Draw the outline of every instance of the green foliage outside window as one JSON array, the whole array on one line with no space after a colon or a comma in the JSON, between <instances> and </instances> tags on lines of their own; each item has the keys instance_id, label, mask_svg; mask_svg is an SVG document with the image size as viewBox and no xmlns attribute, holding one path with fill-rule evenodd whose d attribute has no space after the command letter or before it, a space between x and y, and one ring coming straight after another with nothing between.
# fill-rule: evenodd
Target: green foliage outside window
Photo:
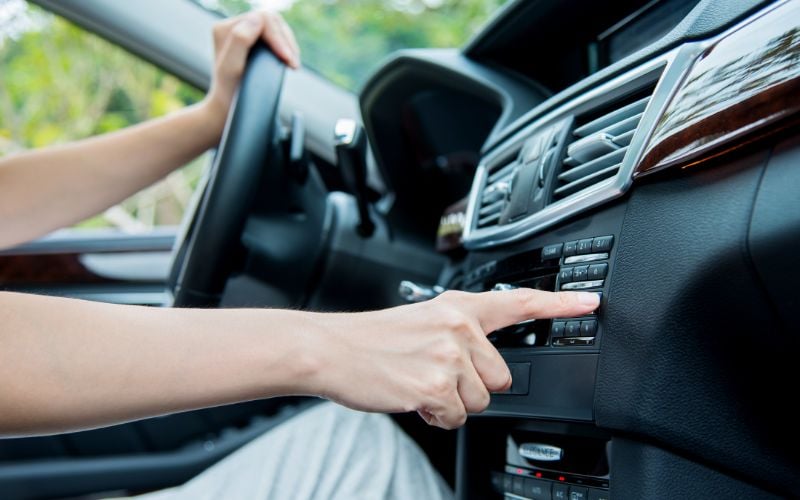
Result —
<instances>
[{"instance_id":1,"label":"green foliage outside window","mask_svg":"<svg viewBox=\"0 0 800 500\"><path fill-rule=\"evenodd\" d=\"M259 0L195 0L207 7L229 15L239 14L262 5L283 7L282 14L294 30L301 48L303 63L339 85L355 91L388 55L399 49L436 47L445 48L461 47L506 0L284 0L279 2Z\"/></svg>"},{"instance_id":2,"label":"green foliage outside window","mask_svg":"<svg viewBox=\"0 0 800 500\"><path fill-rule=\"evenodd\" d=\"M177 110L202 99L203 93L120 48L60 18L21 0L0 0L0 156L24 150L69 142L121 129ZM157 225L171 225L179 222L203 167L199 160L100 216L83 223L81 227L118 227L127 231L145 231Z\"/></svg>"},{"instance_id":3,"label":"green foliage outside window","mask_svg":"<svg viewBox=\"0 0 800 500\"><path fill-rule=\"evenodd\" d=\"M202 99L202 93L150 64L58 17L22 0L0 0L0 157L14 152L68 142L121 129L166 114ZM294 29L301 47L304 64L345 88L356 90L383 59L396 50L417 47L457 47L462 45L505 0L193 0L226 15L238 14L262 5L282 7L283 15ZM155 226L178 224L201 172L204 158L198 160L104 214L82 223L81 227L117 227L130 232L145 231Z\"/></svg>"}]
</instances>

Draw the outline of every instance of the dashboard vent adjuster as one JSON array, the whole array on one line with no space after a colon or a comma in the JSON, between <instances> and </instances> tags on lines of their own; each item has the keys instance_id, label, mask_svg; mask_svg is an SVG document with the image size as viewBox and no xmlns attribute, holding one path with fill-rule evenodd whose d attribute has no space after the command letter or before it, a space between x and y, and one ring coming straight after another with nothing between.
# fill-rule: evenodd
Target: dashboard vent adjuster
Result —
<instances>
[{"instance_id":1,"label":"dashboard vent adjuster","mask_svg":"<svg viewBox=\"0 0 800 500\"><path fill-rule=\"evenodd\" d=\"M477 227L480 228L498 224L499 220L509 198L511 192L513 179L518 167L518 163L514 161L496 171L489 176L479 204L478 213L478 220Z\"/></svg>"},{"instance_id":2,"label":"dashboard vent adjuster","mask_svg":"<svg viewBox=\"0 0 800 500\"><path fill-rule=\"evenodd\" d=\"M617 174L643 114L650 100L650 94L643 98L639 97L632 102L622 102L622 106L577 127L573 132L574 140L567 146L567 154L553 192L553 200L559 200L596 184Z\"/></svg>"}]
</instances>

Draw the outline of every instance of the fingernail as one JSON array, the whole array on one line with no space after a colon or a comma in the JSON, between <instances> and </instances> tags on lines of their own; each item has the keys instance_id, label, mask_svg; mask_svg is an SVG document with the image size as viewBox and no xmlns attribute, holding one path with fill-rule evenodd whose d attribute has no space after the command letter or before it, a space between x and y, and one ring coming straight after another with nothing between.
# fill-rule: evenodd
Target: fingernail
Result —
<instances>
[{"instance_id":1,"label":"fingernail","mask_svg":"<svg viewBox=\"0 0 800 500\"><path fill-rule=\"evenodd\" d=\"M599 295L595 293L585 292L576 292L577 296L577 300L579 304L588 306L590 305L595 307L599 306L600 300Z\"/></svg>"},{"instance_id":2,"label":"fingernail","mask_svg":"<svg viewBox=\"0 0 800 500\"><path fill-rule=\"evenodd\" d=\"M251 35L258 31L261 27L260 19L254 16L246 16L236 25L235 29L239 31L244 34Z\"/></svg>"}]
</instances>

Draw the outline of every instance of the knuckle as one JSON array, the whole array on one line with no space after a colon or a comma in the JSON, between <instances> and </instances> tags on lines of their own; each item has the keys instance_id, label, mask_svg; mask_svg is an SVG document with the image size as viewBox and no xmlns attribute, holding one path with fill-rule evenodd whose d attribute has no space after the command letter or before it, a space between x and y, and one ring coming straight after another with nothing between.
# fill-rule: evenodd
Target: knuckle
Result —
<instances>
[{"instance_id":1,"label":"knuckle","mask_svg":"<svg viewBox=\"0 0 800 500\"><path fill-rule=\"evenodd\" d=\"M461 335L467 333L471 330L471 324L470 319L467 315L455 309L451 309L443 313L441 318L443 327L448 333Z\"/></svg>"},{"instance_id":2,"label":"knuckle","mask_svg":"<svg viewBox=\"0 0 800 500\"><path fill-rule=\"evenodd\" d=\"M425 390L426 394L436 399L440 399L450 393L452 384L448 377L442 376L436 376L438 377L433 377L427 382Z\"/></svg>"},{"instance_id":3,"label":"knuckle","mask_svg":"<svg viewBox=\"0 0 800 500\"><path fill-rule=\"evenodd\" d=\"M443 341L434 354L436 360L441 363L447 365L454 365L459 364L463 356L463 352L459 344L449 339Z\"/></svg>"}]
</instances>

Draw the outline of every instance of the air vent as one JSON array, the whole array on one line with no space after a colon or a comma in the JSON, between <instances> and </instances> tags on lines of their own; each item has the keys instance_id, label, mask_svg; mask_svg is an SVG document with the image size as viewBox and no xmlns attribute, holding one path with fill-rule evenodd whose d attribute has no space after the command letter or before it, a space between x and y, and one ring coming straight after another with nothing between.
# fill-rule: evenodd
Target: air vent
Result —
<instances>
[{"instance_id":1,"label":"air vent","mask_svg":"<svg viewBox=\"0 0 800 500\"><path fill-rule=\"evenodd\" d=\"M577 127L573 133L574 139L568 146L562 169L558 176L553 195L554 200L562 199L592 186L616 175L619 170L643 114L650 100L653 88L652 87L644 98L641 94L631 100L620 102L618 107Z\"/></svg>"},{"instance_id":2,"label":"air vent","mask_svg":"<svg viewBox=\"0 0 800 500\"><path fill-rule=\"evenodd\" d=\"M477 227L480 228L498 224L499 220L509 198L512 186L512 181L519 163L515 160L489 175L485 189L483 191L478 211L478 222Z\"/></svg>"}]
</instances>

